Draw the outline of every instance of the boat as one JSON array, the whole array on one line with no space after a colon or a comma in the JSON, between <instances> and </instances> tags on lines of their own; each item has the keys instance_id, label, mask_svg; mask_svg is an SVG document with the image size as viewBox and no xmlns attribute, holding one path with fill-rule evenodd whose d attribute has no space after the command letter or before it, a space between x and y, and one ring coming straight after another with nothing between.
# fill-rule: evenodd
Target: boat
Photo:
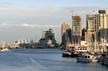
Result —
<instances>
[{"instance_id":1,"label":"boat","mask_svg":"<svg viewBox=\"0 0 108 71\"><path fill-rule=\"evenodd\" d=\"M62 57L71 57L71 52L67 51L64 51L62 55Z\"/></svg>"},{"instance_id":2,"label":"boat","mask_svg":"<svg viewBox=\"0 0 108 71\"><path fill-rule=\"evenodd\" d=\"M75 51L73 47L68 49L67 49L63 52L62 57L78 57L78 55Z\"/></svg>"},{"instance_id":3,"label":"boat","mask_svg":"<svg viewBox=\"0 0 108 71\"><path fill-rule=\"evenodd\" d=\"M97 62L97 60L96 56L92 55L94 54L88 53L80 53L79 57L76 58L77 62L86 63L87 63L94 62L92 63Z\"/></svg>"},{"instance_id":4,"label":"boat","mask_svg":"<svg viewBox=\"0 0 108 71\"><path fill-rule=\"evenodd\" d=\"M0 49L1 52L9 51L9 49L7 48L4 48Z\"/></svg>"},{"instance_id":5,"label":"boat","mask_svg":"<svg viewBox=\"0 0 108 71\"><path fill-rule=\"evenodd\" d=\"M9 50L6 46L5 42L4 41L1 45L0 50L0 52L8 51Z\"/></svg>"},{"instance_id":6,"label":"boat","mask_svg":"<svg viewBox=\"0 0 108 71\"><path fill-rule=\"evenodd\" d=\"M74 53L67 51L65 51L62 55L62 57L77 57L78 55Z\"/></svg>"},{"instance_id":7,"label":"boat","mask_svg":"<svg viewBox=\"0 0 108 71\"><path fill-rule=\"evenodd\" d=\"M108 54L105 53L101 55L98 61L100 64L108 66Z\"/></svg>"},{"instance_id":8,"label":"boat","mask_svg":"<svg viewBox=\"0 0 108 71\"><path fill-rule=\"evenodd\" d=\"M61 51L62 50L66 50L66 47L64 46L60 46Z\"/></svg>"}]
</instances>

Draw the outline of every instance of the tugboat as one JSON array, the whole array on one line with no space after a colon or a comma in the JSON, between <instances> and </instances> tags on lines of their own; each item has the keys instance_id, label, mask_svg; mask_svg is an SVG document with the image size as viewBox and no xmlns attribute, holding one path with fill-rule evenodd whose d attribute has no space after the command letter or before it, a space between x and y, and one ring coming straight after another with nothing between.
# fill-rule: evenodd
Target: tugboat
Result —
<instances>
[{"instance_id":1,"label":"tugboat","mask_svg":"<svg viewBox=\"0 0 108 71\"><path fill-rule=\"evenodd\" d=\"M96 56L92 55L94 54L88 53L81 53L79 57L75 58L77 59L77 62L86 63L88 63L93 62L93 63L97 62L97 60Z\"/></svg>"}]
</instances>

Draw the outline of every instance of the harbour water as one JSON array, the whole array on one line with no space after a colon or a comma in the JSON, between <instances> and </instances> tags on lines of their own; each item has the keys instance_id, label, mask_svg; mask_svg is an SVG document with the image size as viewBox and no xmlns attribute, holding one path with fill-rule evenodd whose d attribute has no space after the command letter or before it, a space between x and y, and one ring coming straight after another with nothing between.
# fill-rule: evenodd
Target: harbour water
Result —
<instances>
[{"instance_id":1,"label":"harbour water","mask_svg":"<svg viewBox=\"0 0 108 71\"><path fill-rule=\"evenodd\" d=\"M104 66L101 65L97 63L93 63L87 64L77 63L75 58L63 58L62 55L63 51L59 49L14 49L10 50L6 52L0 52L0 71L108 71L108 67Z\"/></svg>"}]
</instances>

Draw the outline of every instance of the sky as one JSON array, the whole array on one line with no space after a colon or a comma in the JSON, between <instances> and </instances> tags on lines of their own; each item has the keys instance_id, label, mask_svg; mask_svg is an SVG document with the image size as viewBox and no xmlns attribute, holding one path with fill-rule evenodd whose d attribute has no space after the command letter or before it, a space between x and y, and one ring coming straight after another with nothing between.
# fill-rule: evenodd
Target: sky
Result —
<instances>
[{"instance_id":1,"label":"sky","mask_svg":"<svg viewBox=\"0 0 108 71\"><path fill-rule=\"evenodd\" d=\"M58 42L62 41L61 40L61 24L65 22L71 24L72 24L71 16L74 15L78 15L82 17L82 26L84 27L86 26L85 17L87 14L91 14L93 11L94 9L96 12L100 9L105 9L108 13L108 0L0 0L0 42L2 42L4 41L8 43L13 42L17 40L24 39L33 39L34 41L38 41L42 36L42 31L45 31L49 29L50 28L52 28L55 34L55 36Z\"/></svg>"}]
</instances>

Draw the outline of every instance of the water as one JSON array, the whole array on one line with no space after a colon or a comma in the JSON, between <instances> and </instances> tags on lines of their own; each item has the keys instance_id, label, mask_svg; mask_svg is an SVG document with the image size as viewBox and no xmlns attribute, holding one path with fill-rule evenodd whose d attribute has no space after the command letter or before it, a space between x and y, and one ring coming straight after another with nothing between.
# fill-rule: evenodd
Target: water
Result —
<instances>
[{"instance_id":1,"label":"water","mask_svg":"<svg viewBox=\"0 0 108 71\"><path fill-rule=\"evenodd\" d=\"M0 71L108 71L108 67L104 66L101 65L97 63L85 64L80 63L76 63L76 59L72 58L62 58L62 53L64 52L58 49L14 49L12 50L11 50L7 52L1 52L0 55Z\"/></svg>"}]
</instances>

